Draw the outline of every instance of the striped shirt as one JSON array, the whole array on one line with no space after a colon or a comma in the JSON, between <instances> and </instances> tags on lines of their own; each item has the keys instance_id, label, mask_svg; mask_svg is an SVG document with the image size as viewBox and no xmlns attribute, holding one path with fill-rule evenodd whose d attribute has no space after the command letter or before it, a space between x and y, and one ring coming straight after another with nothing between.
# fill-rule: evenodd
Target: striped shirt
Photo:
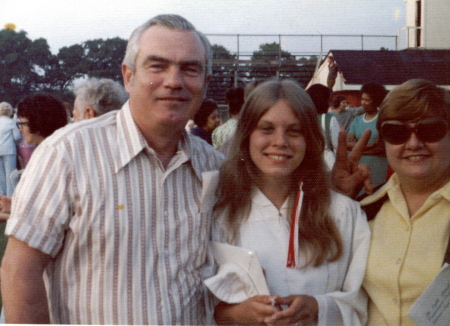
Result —
<instances>
[{"instance_id":1,"label":"striped shirt","mask_svg":"<svg viewBox=\"0 0 450 326\"><path fill-rule=\"evenodd\" d=\"M67 324L205 324L205 292L201 276L210 234L211 207L202 207L202 172L217 170L223 157L201 138L184 134L179 143L178 151L165 170L135 125L127 102L123 108L95 119L67 126L45 140L35 151L14 195L11 217L8 222L6 233L53 257L44 274L52 323Z\"/></svg>"}]
</instances>

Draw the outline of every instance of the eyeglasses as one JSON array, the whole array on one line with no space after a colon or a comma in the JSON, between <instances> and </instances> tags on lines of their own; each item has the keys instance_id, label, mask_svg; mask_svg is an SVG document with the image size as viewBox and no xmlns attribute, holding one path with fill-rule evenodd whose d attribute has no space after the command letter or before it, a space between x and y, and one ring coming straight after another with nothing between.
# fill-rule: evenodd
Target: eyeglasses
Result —
<instances>
[{"instance_id":1,"label":"eyeglasses","mask_svg":"<svg viewBox=\"0 0 450 326\"><path fill-rule=\"evenodd\" d=\"M382 123L380 133L382 138L389 143L395 145L399 145L407 142L410 138L412 133L414 132L416 136L421 142L434 143L439 141L444 138L448 130L448 124L443 118L437 117L428 118L422 119L416 122L415 126L411 127L408 123L396 120L389 120Z\"/></svg>"},{"instance_id":2,"label":"eyeglasses","mask_svg":"<svg viewBox=\"0 0 450 326\"><path fill-rule=\"evenodd\" d=\"M16 122L16 124L19 129L23 127L24 126L28 125L29 123L30 122L26 122L18 121L20 122Z\"/></svg>"}]
</instances>

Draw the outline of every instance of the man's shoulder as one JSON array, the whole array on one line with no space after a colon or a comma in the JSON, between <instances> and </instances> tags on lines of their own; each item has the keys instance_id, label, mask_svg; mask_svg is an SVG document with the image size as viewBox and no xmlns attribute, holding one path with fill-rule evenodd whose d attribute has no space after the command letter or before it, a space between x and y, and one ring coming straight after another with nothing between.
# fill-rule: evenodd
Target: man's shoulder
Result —
<instances>
[{"instance_id":1,"label":"man's shoulder","mask_svg":"<svg viewBox=\"0 0 450 326\"><path fill-rule=\"evenodd\" d=\"M188 134L189 139L191 148L196 152L201 152L206 153L209 155L215 156L215 157L224 159L223 158L223 154L216 150L216 149L203 139L197 136L190 134Z\"/></svg>"},{"instance_id":2,"label":"man's shoulder","mask_svg":"<svg viewBox=\"0 0 450 326\"><path fill-rule=\"evenodd\" d=\"M208 170L213 169L217 169L220 165L224 158L223 154L215 149L209 144L204 140L199 137L189 134L188 135L191 149L192 159L193 160L203 165L209 166Z\"/></svg>"},{"instance_id":3,"label":"man's shoulder","mask_svg":"<svg viewBox=\"0 0 450 326\"><path fill-rule=\"evenodd\" d=\"M85 120L78 122L72 123L56 131L50 136L45 139L43 144L47 146L54 146L58 145L62 143L72 142L76 142L86 137L91 138L97 134L105 132L109 129L113 129L117 127L117 111L113 111L96 118Z\"/></svg>"}]
</instances>

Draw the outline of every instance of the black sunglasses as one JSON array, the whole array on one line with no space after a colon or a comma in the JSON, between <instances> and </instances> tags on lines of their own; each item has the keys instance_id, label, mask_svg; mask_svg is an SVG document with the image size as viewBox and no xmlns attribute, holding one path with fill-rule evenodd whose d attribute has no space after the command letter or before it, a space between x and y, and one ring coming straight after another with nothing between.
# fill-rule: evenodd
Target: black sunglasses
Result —
<instances>
[{"instance_id":1,"label":"black sunglasses","mask_svg":"<svg viewBox=\"0 0 450 326\"><path fill-rule=\"evenodd\" d=\"M427 118L417 121L414 127L412 127L406 122L395 120L389 120L382 123L380 131L382 139L393 145L399 145L407 142L410 138L412 133L414 132L416 136L421 142L434 143L440 141L447 134L448 128L448 124L443 118L436 117Z\"/></svg>"}]
</instances>

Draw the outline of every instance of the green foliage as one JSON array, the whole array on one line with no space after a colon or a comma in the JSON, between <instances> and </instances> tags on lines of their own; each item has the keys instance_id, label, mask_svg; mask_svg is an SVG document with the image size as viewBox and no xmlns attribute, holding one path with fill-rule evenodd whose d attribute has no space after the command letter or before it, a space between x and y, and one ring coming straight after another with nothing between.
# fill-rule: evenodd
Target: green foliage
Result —
<instances>
[{"instance_id":1,"label":"green foliage","mask_svg":"<svg viewBox=\"0 0 450 326\"><path fill-rule=\"evenodd\" d=\"M213 59L235 59L236 57L236 55L231 54L229 50L224 47L224 46L216 44L214 44L212 45L213 55Z\"/></svg>"},{"instance_id":2,"label":"green foliage","mask_svg":"<svg viewBox=\"0 0 450 326\"><path fill-rule=\"evenodd\" d=\"M4 29L0 31L0 101L7 101L14 105L23 97L35 91L46 91L52 93L57 93L64 97L69 93L68 86L76 79L84 76L104 78L110 78L122 82L121 65L125 52L127 41L119 38L89 40L83 43L61 48L57 55L52 55L46 40L42 38L32 41L27 37L27 33L23 31L17 32L13 30Z\"/></svg>"},{"instance_id":3,"label":"green foliage","mask_svg":"<svg viewBox=\"0 0 450 326\"><path fill-rule=\"evenodd\" d=\"M251 59L254 60L282 60L280 61L289 60L295 60L295 56L291 55L292 54L287 51L283 50L281 50L280 45L279 43L274 42L272 43L265 43L260 45L258 51L254 51Z\"/></svg>"},{"instance_id":4,"label":"green foliage","mask_svg":"<svg viewBox=\"0 0 450 326\"><path fill-rule=\"evenodd\" d=\"M127 41L118 37L110 39L98 39L86 41L83 45L85 52L83 72L84 70L89 77L109 78L118 81L122 81L121 66L126 50Z\"/></svg>"},{"instance_id":5,"label":"green foliage","mask_svg":"<svg viewBox=\"0 0 450 326\"><path fill-rule=\"evenodd\" d=\"M7 101L14 104L22 97L34 91L41 89L44 78L46 66L52 56L46 40L41 38L34 41L29 40L25 31L16 32L15 30L3 29L0 33L0 97L1 101Z\"/></svg>"},{"instance_id":6,"label":"green foliage","mask_svg":"<svg viewBox=\"0 0 450 326\"><path fill-rule=\"evenodd\" d=\"M33 41L28 38L25 31L0 30L0 101L7 101L14 105L23 97L35 91L46 91L54 94L65 100L73 100L70 87L73 81L82 77L91 77L108 78L122 82L121 67L126 48L127 41L119 38L89 40L82 43L61 48L55 56L51 53L46 40L42 38ZM216 44L212 45L214 56L213 75L211 79L207 95L214 98L220 102L224 102L223 94L230 88L236 85L242 86L251 79L255 78L259 79L277 76L281 78L294 78L304 86L312 75L317 60L315 56L297 58L287 51L281 50L278 42L260 44L258 51L254 51L251 59L252 63L237 63L237 56L221 45Z\"/></svg>"}]
</instances>

